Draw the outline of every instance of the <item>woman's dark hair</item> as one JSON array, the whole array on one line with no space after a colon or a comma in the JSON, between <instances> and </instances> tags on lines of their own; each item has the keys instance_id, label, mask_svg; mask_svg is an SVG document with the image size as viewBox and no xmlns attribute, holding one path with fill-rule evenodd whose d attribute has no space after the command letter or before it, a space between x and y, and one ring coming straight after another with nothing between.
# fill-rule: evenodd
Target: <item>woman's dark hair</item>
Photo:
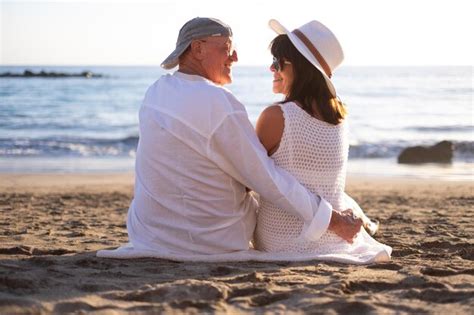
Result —
<instances>
[{"instance_id":1,"label":"woman's dark hair","mask_svg":"<svg viewBox=\"0 0 474 315\"><path fill-rule=\"evenodd\" d=\"M291 101L298 102L309 115L313 116L319 115L324 121L334 125L339 124L345 117L347 113L345 106L340 100L332 96L325 80L321 72L310 63L296 48L291 42L286 33L278 36L271 42L270 47L272 55L281 61L280 68L282 68L286 66L282 60L290 61L293 67L294 79L289 92L282 103Z\"/></svg>"}]
</instances>

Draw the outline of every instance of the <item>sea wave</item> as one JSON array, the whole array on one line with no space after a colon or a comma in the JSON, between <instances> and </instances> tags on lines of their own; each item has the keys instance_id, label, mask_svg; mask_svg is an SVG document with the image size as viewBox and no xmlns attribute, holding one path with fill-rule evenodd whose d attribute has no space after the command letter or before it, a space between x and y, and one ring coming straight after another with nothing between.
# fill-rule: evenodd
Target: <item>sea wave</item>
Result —
<instances>
[{"instance_id":1,"label":"sea wave","mask_svg":"<svg viewBox=\"0 0 474 315\"><path fill-rule=\"evenodd\" d=\"M137 144L139 139L137 135L132 135L126 137L114 139L104 138L87 138L61 137L32 138L0 139L0 157L32 156L47 157L78 156L76 157L116 157L135 156ZM382 142L378 143L359 143L350 146L349 155L349 159L361 159L392 158L397 157L403 149L409 146L422 145L432 145L436 143L395 143ZM474 141L453 141L454 145L454 159L466 162L474 162Z\"/></svg>"},{"instance_id":2,"label":"sea wave","mask_svg":"<svg viewBox=\"0 0 474 315\"><path fill-rule=\"evenodd\" d=\"M394 157L398 156L401 151L407 146L400 144L376 143L358 143L358 144L350 146L349 154L349 158L387 158Z\"/></svg>"},{"instance_id":3,"label":"sea wave","mask_svg":"<svg viewBox=\"0 0 474 315\"><path fill-rule=\"evenodd\" d=\"M365 158L363 159L380 158L393 158L398 156L402 151L404 149L411 146L423 145L425 146L434 145L435 143L408 144L406 143L387 143L361 143L350 146L349 155L349 159L358 159ZM466 162L474 162L474 141L453 141L454 147L454 160Z\"/></svg>"},{"instance_id":4,"label":"sea wave","mask_svg":"<svg viewBox=\"0 0 474 315\"><path fill-rule=\"evenodd\" d=\"M409 128L412 130L422 132L474 132L474 126L472 125L454 125L450 126L420 126Z\"/></svg>"},{"instance_id":5,"label":"sea wave","mask_svg":"<svg viewBox=\"0 0 474 315\"><path fill-rule=\"evenodd\" d=\"M125 138L113 139L80 138L66 137L61 138L55 137L51 137L35 139L27 138L5 139L0 139L0 156L6 157L25 156L53 156L57 157L64 156L108 156L112 157L127 156L134 156L135 154L138 141L138 136L129 136Z\"/></svg>"}]
</instances>

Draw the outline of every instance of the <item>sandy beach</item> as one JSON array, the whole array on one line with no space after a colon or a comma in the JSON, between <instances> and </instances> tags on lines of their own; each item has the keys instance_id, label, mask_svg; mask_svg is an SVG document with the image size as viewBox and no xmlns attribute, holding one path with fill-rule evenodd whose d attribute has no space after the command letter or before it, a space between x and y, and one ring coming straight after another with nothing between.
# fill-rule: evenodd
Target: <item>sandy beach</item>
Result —
<instances>
[{"instance_id":1,"label":"sandy beach","mask_svg":"<svg viewBox=\"0 0 474 315\"><path fill-rule=\"evenodd\" d=\"M365 266L359 266L313 261L294 263L289 262L273 263L250 262L222 263L185 263L156 259L119 260L98 258L94 255L98 249L113 248L127 241L125 218L133 192L133 174L1 174L0 182L0 314L97 313L104 314L127 313L256 313L365 314L472 314L474 307L474 195L472 183L402 179L350 178L346 190L365 210L370 217L380 220L382 228L375 238L393 247L392 262Z\"/></svg>"}]
</instances>

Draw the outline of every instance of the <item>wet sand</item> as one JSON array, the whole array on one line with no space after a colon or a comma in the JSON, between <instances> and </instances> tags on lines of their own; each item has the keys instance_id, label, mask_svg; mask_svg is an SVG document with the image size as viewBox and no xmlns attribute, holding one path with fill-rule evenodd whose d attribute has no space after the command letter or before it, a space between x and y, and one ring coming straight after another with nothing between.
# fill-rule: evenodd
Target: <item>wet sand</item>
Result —
<instances>
[{"instance_id":1,"label":"wet sand","mask_svg":"<svg viewBox=\"0 0 474 315\"><path fill-rule=\"evenodd\" d=\"M133 174L15 175L2 174L0 179L0 314L31 313L66 313L97 312L102 314L131 312L140 313L203 313L251 313L378 314L471 314L474 307L474 186L469 182L443 182L398 179L360 178L349 180L347 191L365 210L370 217L380 220L381 229L376 239L393 247L392 262L365 266L356 266L314 261L273 263L248 262L226 263L183 263L157 259L114 260L95 257L95 250L116 247L127 241L125 218L133 192Z\"/></svg>"}]
</instances>

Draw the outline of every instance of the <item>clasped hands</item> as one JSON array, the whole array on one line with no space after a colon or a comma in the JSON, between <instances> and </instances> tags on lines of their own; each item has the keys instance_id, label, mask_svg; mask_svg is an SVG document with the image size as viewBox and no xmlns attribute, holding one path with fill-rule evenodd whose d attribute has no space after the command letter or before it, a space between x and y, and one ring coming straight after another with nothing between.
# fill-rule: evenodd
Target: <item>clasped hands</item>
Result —
<instances>
[{"instance_id":1,"label":"clasped hands","mask_svg":"<svg viewBox=\"0 0 474 315\"><path fill-rule=\"evenodd\" d=\"M352 244L356 236L360 231L363 223L361 218L357 217L353 212L352 209L348 209L340 212L338 211L333 211L328 229L330 230L348 242Z\"/></svg>"}]
</instances>

